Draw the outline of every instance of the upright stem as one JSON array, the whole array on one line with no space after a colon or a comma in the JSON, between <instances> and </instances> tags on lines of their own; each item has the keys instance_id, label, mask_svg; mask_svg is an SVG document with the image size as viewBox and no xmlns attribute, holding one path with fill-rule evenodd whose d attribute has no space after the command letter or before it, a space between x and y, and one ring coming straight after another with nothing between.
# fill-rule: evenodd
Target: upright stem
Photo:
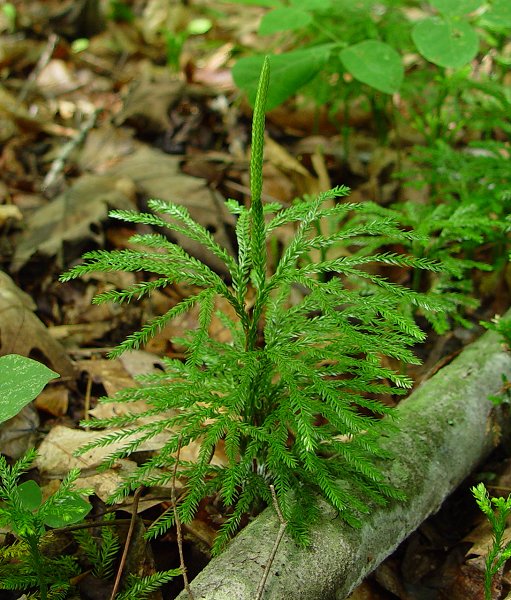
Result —
<instances>
[{"instance_id":1,"label":"upright stem","mask_svg":"<svg viewBox=\"0 0 511 600\"><path fill-rule=\"evenodd\" d=\"M44 570L44 567L38 543L39 539L37 536L29 536L26 540L28 544L33 565L39 581L40 600L47 600L48 587Z\"/></svg>"},{"instance_id":2,"label":"upright stem","mask_svg":"<svg viewBox=\"0 0 511 600\"><path fill-rule=\"evenodd\" d=\"M263 309L259 305L266 278L267 254L264 214L262 200L262 185L263 177L262 173L264 148L265 111L270 71L269 60L267 56L264 60L260 76L254 109L252 131L252 144L250 166L250 183L251 197L250 218L251 252L253 267L254 282L256 290L256 296L254 309L252 313L252 320L247 338L247 349L253 350L256 344L258 321Z\"/></svg>"}]
</instances>

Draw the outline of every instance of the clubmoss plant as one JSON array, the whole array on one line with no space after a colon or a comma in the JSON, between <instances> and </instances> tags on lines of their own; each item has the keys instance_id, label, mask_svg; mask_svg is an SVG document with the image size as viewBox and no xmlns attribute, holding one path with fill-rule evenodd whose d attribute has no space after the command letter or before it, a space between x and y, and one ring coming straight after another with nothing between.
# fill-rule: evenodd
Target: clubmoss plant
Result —
<instances>
[{"instance_id":1,"label":"clubmoss plant","mask_svg":"<svg viewBox=\"0 0 511 600\"><path fill-rule=\"evenodd\" d=\"M47 527L62 527L82 520L90 510L91 505L82 497L93 492L86 490L74 491L73 485L79 475L78 469L72 469L62 482L58 490L43 502L41 490L35 481L29 480L23 483L19 483L20 476L29 469L36 456L35 450L30 450L12 466L8 465L4 457L0 455L0 525L13 532L18 541L12 546L0 548L0 588L11 590L21 590L38 589L40 600L49 600L64 597L70 587L69 579L77 573L77 566L72 556L49 556L43 551L47 539Z\"/></svg>"},{"instance_id":2,"label":"clubmoss plant","mask_svg":"<svg viewBox=\"0 0 511 600\"><path fill-rule=\"evenodd\" d=\"M505 563L511 556L511 543L504 543L504 535L507 525L507 521L511 513L511 495L507 499L502 497L490 498L486 489L482 482L470 489L474 496L479 507L487 518L492 528L493 538L491 547L488 552L485 563L485 600L492 600L492 583L495 576L503 567Z\"/></svg>"},{"instance_id":3,"label":"clubmoss plant","mask_svg":"<svg viewBox=\"0 0 511 600\"><path fill-rule=\"evenodd\" d=\"M285 208L277 204L263 204L261 198L266 94L269 82L269 60L263 62L253 120L251 163L251 202L248 208L231 199L226 206L236 216L237 258L218 245L206 229L191 219L185 207L160 200L149 200L150 214L131 211L111 211L111 217L181 233L196 241L225 263L231 278L226 280L160 233L134 235L130 242L142 245L140 250L93 251L84 255L85 263L72 268L60 278L65 281L96 271L145 271L156 276L121 291L108 291L97 296L94 302L126 302L176 282L185 282L196 291L128 337L111 355L140 347L172 319L199 305L199 327L185 335L186 361L164 358L165 372L140 377L140 387L124 390L104 402L145 400L148 404L146 412L88 421L89 426L114 429L81 450L124 440L124 446L110 455L104 467L137 450L143 442L165 431L169 441L129 477L111 500L117 501L139 486L163 485L172 481L174 468L186 487L176 508L183 523L192 519L202 498L218 493L228 512L213 549L218 551L238 527L242 516L262 502L272 504L270 485L274 486L280 508L291 532L298 541L307 543L309 526L318 516L318 492L350 523L356 525L372 503L400 496L375 464L375 457L387 456L379 442L392 425L391 419L378 418L393 411L377 399L380 394L404 393L411 380L383 364L387 358L408 363L418 363L409 346L425 337L412 319L403 316L398 305L405 302L431 309L425 297L391 282L367 269L368 264L402 265L439 270L437 262L389 253L360 257L345 256L313 263L305 259L313 250L324 249L362 237L386 235L405 240L414 234L400 230L392 218L376 216L364 223L327 235L317 234L317 221L364 210L364 206L339 200L333 207L327 200L344 198L349 192L344 185ZM285 249L273 272L268 272L267 247L276 228L295 223L296 233ZM218 342L207 333L220 295L234 308L235 317L216 313L231 334L230 342ZM150 536L159 534L173 525L173 511L167 512L149 530ZM198 442L201 448L195 461L176 458L179 448ZM218 444L223 443L228 463L222 467L211 462ZM365 283L359 290L350 285L353 277ZM299 290L302 298L292 303Z\"/></svg>"},{"instance_id":4,"label":"clubmoss plant","mask_svg":"<svg viewBox=\"0 0 511 600\"><path fill-rule=\"evenodd\" d=\"M417 259L424 258L441 262L444 268L441 272L425 274L420 268L412 268L411 284L413 291L423 291L436 310L422 310L422 314L428 319L437 333L442 334L449 330L456 323L470 328L473 324L463 316L466 311L477 308L479 304L473 293L473 285L470 275L472 270L491 271L493 267L489 264L473 259L476 248L485 243L501 245L507 223L502 219L497 220L483 214L476 204L469 202L428 204L421 204L409 201L389 208L380 206L371 202L366 204L366 214L355 217L354 222L362 223L371 218L371 214L395 219L402 227L410 227L418 235L399 242ZM363 255L395 245L395 238L384 235L368 241L358 252ZM443 307L441 311L437 310L438 306Z\"/></svg>"},{"instance_id":5,"label":"clubmoss plant","mask_svg":"<svg viewBox=\"0 0 511 600\"><path fill-rule=\"evenodd\" d=\"M62 482L58 490L43 502L41 489L33 479L18 483L22 474L29 469L36 456L36 450L29 450L24 457L11 466L0 455L0 525L13 533L16 538L14 543L0 547L0 589L27 592L30 599L37 600L64 600L73 589L72 580L82 571L76 555L55 555L51 550L54 539L53 529L70 526L83 520L92 507L83 496L91 494L92 490L74 490L73 485L79 475L79 469L72 469ZM112 521L111 527L103 526L100 540L96 540L87 529L74 530L74 536L92 566L92 573L97 577L107 580L113 576L113 567L120 545L113 529L115 524L113 515L104 519ZM130 574L116 600L140 600L182 572L179 568L155 573L148 577L138 577Z\"/></svg>"}]
</instances>

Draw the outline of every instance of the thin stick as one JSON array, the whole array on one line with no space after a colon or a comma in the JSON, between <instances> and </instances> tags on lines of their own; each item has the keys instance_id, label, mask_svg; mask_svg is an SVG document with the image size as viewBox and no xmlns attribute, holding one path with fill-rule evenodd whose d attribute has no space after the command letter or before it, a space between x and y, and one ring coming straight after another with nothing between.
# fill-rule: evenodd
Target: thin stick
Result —
<instances>
[{"instance_id":1,"label":"thin stick","mask_svg":"<svg viewBox=\"0 0 511 600\"><path fill-rule=\"evenodd\" d=\"M42 185L42 191L48 194L52 192L52 189L55 185L60 174L63 169L68 158L72 151L82 143L85 139L89 130L95 126L98 115L102 112L103 108L98 108L93 111L84 122L80 129L67 143L63 145L57 157L52 164L50 169L45 178Z\"/></svg>"},{"instance_id":2,"label":"thin stick","mask_svg":"<svg viewBox=\"0 0 511 600\"><path fill-rule=\"evenodd\" d=\"M39 74L49 62L52 56L59 38L56 34L52 33L49 36L45 47L41 54L35 67L27 78L25 83L21 89L17 99L17 105L21 104L25 99L28 93L34 84Z\"/></svg>"},{"instance_id":3,"label":"thin stick","mask_svg":"<svg viewBox=\"0 0 511 600\"><path fill-rule=\"evenodd\" d=\"M182 572L184 586L190 600L194 600L194 597L191 591L187 575L187 571L184 559L182 530L177 508L176 481L177 469L180 455L182 438L179 435L178 445L174 467L173 472L171 491L171 499L173 507L175 526L176 524L176 530L178 550L180 559L180 565Z\"/></svg>"},{"instance_id":4,"label":"thin stick","mask_svg":"<svg viewBox=\"0 0 511 600\"><path fill-rule=\"evenodd\" d=\"M90 521L86 522L58 528L51 530L57 533L71 532L73 531L101 527L114 527L121 524L126 524L131 523L131 519L125 518L127 519L104 520ZM153 521L146 519L141 521L145 524L150 525Z\"/></svg>"},{"instance_id":5,"label":"thin stick","mask_svg":"<svg viewBox=\"0 0 511 600\"><path fill-rule=\"evenodd\" d=\"M274 485L270 485L270 489L274 508L277 514L280 524L279 530L269 558L266 564L261 580L257 589L255 600L261 600L265 585L279 546L285 531L287 523L282 514L275 491Z\"/></svg>"},{"instance_id":6,"label":"thin stick","mask_svg":"<svg viewBox=\"0 0 511 600\"><path fill-rule=\"evenodd\" d=\"M87 380L86 389L84 403L84 421L89 421L90 417L89 413L91 400L92 382L92 375L89 371ZM90 428L87 426L83 427L87 430Z\"/></svg>"},{"instance_id":7,"label":"thin stick","mask_svg":"<svg viewBox=\"0 0 511 600\"><path fill-rule=\"evenodd\" d=\"M110 598L110 600L114 600L118 590L123 570L126 562L131 540L135 528L135 524L137 516L137 511L140 497L144 488L141 486L135 491L132 507L132 513L129 527L125 543L123 552Z\"/></svg>"}]
</instances>

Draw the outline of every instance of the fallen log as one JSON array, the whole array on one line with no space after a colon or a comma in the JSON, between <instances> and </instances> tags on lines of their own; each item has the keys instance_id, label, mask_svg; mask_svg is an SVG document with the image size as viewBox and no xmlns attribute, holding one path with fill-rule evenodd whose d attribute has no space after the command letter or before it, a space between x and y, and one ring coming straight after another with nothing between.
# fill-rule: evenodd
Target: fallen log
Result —
<instances>
[{"instance_id":1,"label":"fallen log","mask_svg":"<svg viewBox=\"0 0 511 600\"><path fill-rule=\"evenodd\" d=\"M392 483L406 494L408 500L374 508L360 529L353 529L338 518L334 510L325 504L321 520L314 528L310 548L300 548L285 534L272 565L262 598L266 600L342 600L409 535L430 515L438 510L447 496L462 482L499 442L503 418L502 410L488 400L488 396L498 394L502 384L502 373L511 378L511 353L507 352L496 332L487 332L478 340L465 348L455 360L426 381L398 406L399 430L385 441L385 446L395 455L395 459L384 463ZM279 529L279 522L273 508L268 508L234 538L222 555L213 559L191 584L194 600L253 600ZM187 600L187 593L182 591L177 600Z\"/></svg>"}]
</instances>

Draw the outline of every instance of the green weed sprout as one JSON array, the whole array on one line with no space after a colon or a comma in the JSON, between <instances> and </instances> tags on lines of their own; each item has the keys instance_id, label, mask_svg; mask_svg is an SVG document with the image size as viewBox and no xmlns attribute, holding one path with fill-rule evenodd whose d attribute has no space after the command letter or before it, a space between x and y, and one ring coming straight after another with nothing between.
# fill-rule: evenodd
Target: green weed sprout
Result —
<instances>
[{"instance_id":1,"label":"green weed sprout","mask_svg":"<svg viewBox=\"0 0 511 600\"><path fill-rule=\"evenodd\" d=\"M383 357L414 364L419 362L409 347L425 337L420 328L399 309L402 303L433 308L425 296L393 283L370 270L371 264L412 266L436 271L441 269L437 262L393 253L353 256L309 262L310 252L386 234L400 241L414 235L400 230L392 218L375 216L364 223L322 235L316 225L327 219L343 220L350 212L363 211L365 206L340 200L350 192L344 185L286 207L261 202L266 97L269 83L269 60L265 60L261 73L253 119L251 163L251 201L248 207L230 199L225 205L236 217L237 257L230 255L182 206L161 200L149 200L150 213L115 210L109 215L120 220L180 233L198 242L223 262L231 276L224 279L161 233L135 234L130 241L142 249L102 250L85 253L84 262L60 276L63 282L97 271L143 271L155 275L128 288L100 293L93 302L127 302L179 281L198 290L132 334L110 354L115 357L128 350L139 348L173 319L198 305L198 327L179 341L186 347L186 361L164 358L165 372L142 376L138 388L125 389L105 402L146 400L146 412L88 421L89 426L110 429L98 440L78 450L82 453L95 446L121 441L122 448L110 454L103 467L136 451L143 442L164 431L169 437L165 445L128 477L110 501L117 502L137 487L169 484L176 473L186 486L177 508L181 522L192 520L203 497L217 494L228 513L214 545L217 552L236 531L243 515L263 503L272 504L270 485L274 488L290 533L301 543L308 543L309 526L319 516L318 493L336 508L342 518L356 526L374 503L400 497L374 459L387 456L379 442L392 425L392 420L378 418L393 411L377 399L380 394L404 394L412 381L383 364ZM296 232L271 273L266 250L277 228L294 223ZM231 341L221 343L209 336L209 326L215 313L230 333ZM148 530L151 537L162 533L174 523L173 511L169 511ZM179 449L193 443L201 445L196 461L179 459ZM215 310L215 299L222 296L234 310L235 317ZM219 444L223 444L228 463L222 467L211 461ZM352 279L363 283L354 289ZM325 201L339 199L333 207Z\"/></svg>"},{"instance_id":2,"label":"green weed sprout","mask_svg":"<svg viewBox=\"0 0 511 600\"><path fill-rule=\"evenodd\" d=\"M493 534L493 542L486 559L485 564L485 600L492 600L492 581L495 576L511 556L511 541L504 545L503 538L506 527L507 520L511 513L511 495L506 499L502 497L494 498L490 498L486 489L483 483L480 483L470 489L473 494L480 509L484 513L491 525Z\"/></svg>"},{"instance_id":3,"label":"green weed sprout","mask_svg":"<svg viewBox=\"0 0 511 600\"><path fill-rule=\"evenodd\" d=\"M40 600L63 597L70 586L69 579L76 574L77 567L72 557L68 556L49 557L45 554L44 549L47 528L57 528L70 525L82 520L92 507L83 497L92 494L91 490L74 490L73 485L79 475L79 469L72 469L64 479L58 490L43 502L41 489L35 481L29 480L23 483L19 483L20 476L29 469L36 456L36 451L32 449L12 466L8 465L4 457L0 455L0 525L13 532L18 541L12 546L0 549L0 587L11 590L39 588Z\"/></svg>"}]
</instances>

